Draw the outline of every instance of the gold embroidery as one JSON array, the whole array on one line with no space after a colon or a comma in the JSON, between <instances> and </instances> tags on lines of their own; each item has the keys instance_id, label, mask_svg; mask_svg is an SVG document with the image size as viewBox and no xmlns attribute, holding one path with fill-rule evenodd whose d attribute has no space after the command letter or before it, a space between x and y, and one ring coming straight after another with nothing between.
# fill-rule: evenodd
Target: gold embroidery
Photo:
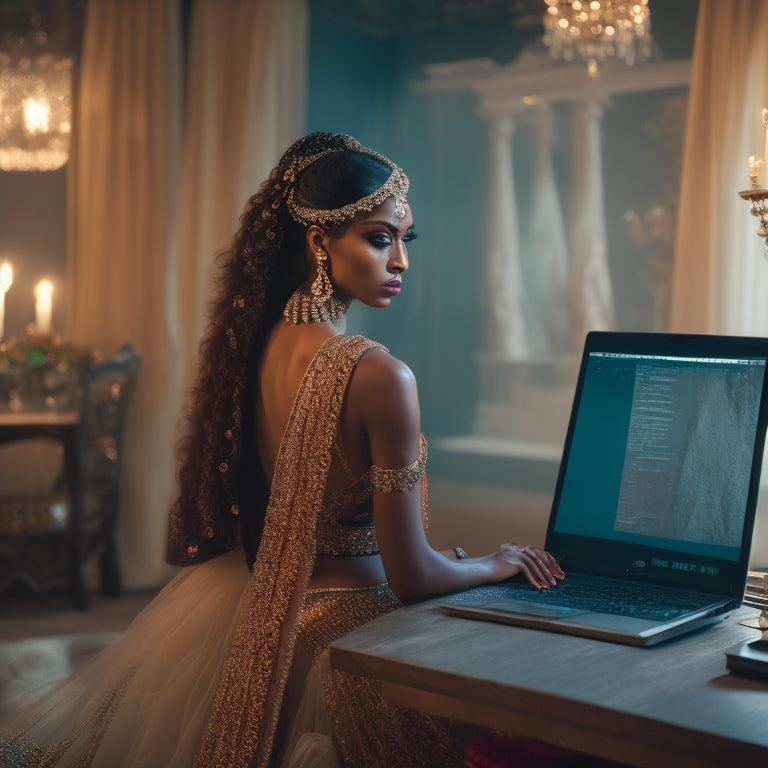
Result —
<instances>
[{"instance_id":1,"label":"gold embroidery","mask_svg":"<svg viewBox=\"0 0 768 768\"><path fill-rule=\"evenodd\" d=\"M373 464L366 474L373 488L386 493L410 491L423 475L427 459L427 444L424 436L420 434L419 449L419 455L415 461L406 467L397 469L383 469Z\"/></svg>"},{"instance_id":2,"label":"gold embroidery","mask_svg":"<svg viewBox=\"0 0 768 768\"><path fill-rule=\"evenodd\" d=\"M339 423L333 445L333 449L345 474L352 483L356 483L356 478L349 465L344 448L341 433L340 425Z\"/></svg>"},{"instance_id":3,"label":"gold embroidery","mask_svg":"<svg viewBox=\"0 0 768 768\"><path fill-rule=\"evenodd\" d=\"M391 493L410 490L420 478L424 477L424 487L422 495L422 506L424 525L428 527L426 491L426 477L424 471L427 459L427 440L421 434L419 444L419 457L405 468L386 470L372 465L358 480L334 494L321 513L318 522L317 553L327 555L371 555L380 553L371 514L356 520L345 519L350 512L369 499L374 488L385 493ZM345 461L343 451L337 448L337 453L344 467Z\"/></svg>"},{"instance_id":4,"label":"gold embroidery","mask_svg":"<svg viewBox=\"0 0 768 768\"><path fill-rule=\"evenodd\" d=\"M366 556L378 554L380 550L376 536L376 531L374 525L353 525L341 523L329 522L323 524L322 528L318 531L317 554L337 556Z\"/></svg>"},{"instance_id":5,"label":"gold embroidery","mask_svg":"<svg viewBox=\"0 0 768 768\"><path fill-rule=\"evenodd\" d=\"M372 768L400 768L404 766L441 766L450 767L463 765L463 746L455 724L412 710L397 708L387 703L383 696L379 681L331 668L322 685L337 747L344 766Z\"/></svg>"},{"instance_id":6,"label":"gold embroidery","mask_svg":"<svg viewBox=\"0 0 768 768\"><path fill-rule=\"evenodd\" d=\"M0 765L15 768L36 768L41 765L45 754L45 749L22 734L17 734L0 743Z\"/></svg>"},{"instance_id":7,"label":"gold embroidery","mask_svg":"<svg viewBox=\"0 0 768 768\"><path fill-rule=\"evenodd\" d=\"M263 533L249 587L246 607L238 620L231 649L218 686L207 728L194 764L200 768L234 768L252 757L252 765L263 768L268 764L297 637L296 623L314 563L317 519L321 509L330 461L330 452L348 379L361 355L375 344L362 337L334 336L323 343L304 376L279 451Z\"/></svg>"},{"instance_id":8,"label":"gold embroidery","mask_svg":"<svg viewBox=\"0 0 768 768\"><path fill-rule=\"evenodd\" d=\"M306 593L300 616L297 621L297 652L300 648L312 664L316 663L320 655L330 643L359 626L389 612L402 605L391 590L387 583L362 588L337 588L310 590Z\"/></svg>"},{"instance_id":9,"label":"gold embroidery","mask_svg":"<svg viewBox=\"0 0 768 768\"><path fill-rule=\"evenodd\" d=\"M350 517L349 513L361 505L372 496L372 486L362 478L336 492L325 506L321 514L320 527L327 522L331 523L341 519Z\"/></svg>"}]
</instances>

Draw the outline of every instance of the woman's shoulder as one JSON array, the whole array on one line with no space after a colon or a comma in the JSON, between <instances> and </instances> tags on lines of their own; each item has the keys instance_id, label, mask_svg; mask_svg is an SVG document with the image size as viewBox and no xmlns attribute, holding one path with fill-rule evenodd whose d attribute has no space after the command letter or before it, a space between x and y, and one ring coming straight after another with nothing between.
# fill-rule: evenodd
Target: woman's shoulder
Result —
<instances>
[{"instance_id":1,"label":"woman's shoulder","mask_svg":"<svg viewBox=\"0 0 768 768\"><path fill-rule=\"evenodd\" d=\"M402 430L402 422L419 425L419 410L416 380L410 368L401 360L392 354L384 347L375 346L368 349L360 359L353 373L349 386L347 402L348 411L356 415L370 428L377 424L387 430L395 428Z\"/></svg>"},{"instance_id":2,"label":"woman's shoulder","mask_svg":"<svg viewBox=\"0 0 768 768\"><path fill-rule=\"evenodd\" d=\"M389 352L386 346L376 341L367 338L361 335L335 335L325 340L318 351L333 355L340 355L354 360L355 366L353 377L367 386L384 385L391 385L398 382L407 383L415 381L412 372L408 366Z\"/></svg>"},{"instance_id":3,"label":"woman's shoulder","mask_svg":"<svg viewBox=\"0 0 768 768\"><path fill-rule=\"evenodd\" d=\"M406 466L413 460L414 448L418 441L420 432L420 412L415 378L411 370L405 363L381 346L368 347L353 371L346 395L344 420L347 426L353 429L358 428L365 434L371 462L382 467Z\"/></svg>"},{"instance_id":4,"label":"woman's shoulder","mask_svg":"<svg viewBox=\"0 0 768 768\"><path fill-rule=\"evenodd\" d=\"M389 352L387 348L378 344L373 344L361 357L354 374L354 379L358 384L375 390L382 389L388 391L415 388L416 381L413 373L407 364Z\"/></svg>"}]
</instances>

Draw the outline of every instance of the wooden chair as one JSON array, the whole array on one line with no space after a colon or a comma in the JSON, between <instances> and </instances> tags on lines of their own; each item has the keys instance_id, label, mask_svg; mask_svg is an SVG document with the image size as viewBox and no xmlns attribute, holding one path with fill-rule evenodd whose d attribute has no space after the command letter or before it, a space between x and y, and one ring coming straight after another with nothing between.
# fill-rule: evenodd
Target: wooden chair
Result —
<instances>
[{"instance_id":1,"label":"wooden chair","mask_svg":"<svg viewBox=\"0 0 768 768\"><path fill-rule=\"evenodd\" d=\"M86 609L91 603L81 569L87 560L98 557L101 588L106 595L119 596L122 589L115 537L119 499L123 435L127 405L135 388L140 359L134 348L127 344L112 359L88 364L82 374L82 389L77 416L70 419L51 417L50 423L25 423L22 417L16 424L4 425L0 420L0 444L21 441L53 441L59 448L61 475L54 485L34 493L6 495L0 487L0 591L21 580L37 592L69 584L76 607Z\"/></svg>"}]
</instances>

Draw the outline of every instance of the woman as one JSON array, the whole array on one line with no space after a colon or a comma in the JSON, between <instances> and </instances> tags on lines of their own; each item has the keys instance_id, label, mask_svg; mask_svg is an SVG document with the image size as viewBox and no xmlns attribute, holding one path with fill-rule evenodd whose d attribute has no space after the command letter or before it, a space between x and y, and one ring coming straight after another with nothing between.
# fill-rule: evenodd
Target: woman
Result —
<instances>
[{"instance_id":1,"label":"woman","mask_svg":"<svg viewBox=\"0 0 768 768\"><path fill-rule=\"evenodd\" d=\"M240 230L223 262L221 283L202 353L188 440L183 447L179 498L171 513L168 559L175 564L203 564L183 570L138 618L124 638L93 661L85 671L44 698L51 712L0 744L0 756L10 765L63 764L131 765L236 766L361 764L365 765L447 765L446 734L430 719L388 709L371 685L328 671L325 648L337 636L404 603L522 574L538 587L553 586L563 573L548 552L507 544L485 557L450 559L430 549L424 533L426 444L420 433L416 386L410 370L381 346L359 336L345 336L346 310L353 300L384 309L398 293L408 265L407 243L415 237L406 174L392 162L343 134L312 134L294 144L244 211ZM12 757L25 751L29 762Z\"/></svg>"}]
</instances>

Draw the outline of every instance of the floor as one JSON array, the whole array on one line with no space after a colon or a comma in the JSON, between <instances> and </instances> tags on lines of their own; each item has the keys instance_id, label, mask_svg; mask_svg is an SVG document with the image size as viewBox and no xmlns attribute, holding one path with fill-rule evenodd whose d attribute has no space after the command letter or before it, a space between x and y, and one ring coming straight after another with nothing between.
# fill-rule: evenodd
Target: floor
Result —
<instances>
[{"instance_id":1,"label":"floor","mask_svg":"<svg viewBox=\"0 0 768 768\"><path fill-rule=\"evenodd\" d=\"M154 595L154 591L129 592L121 598L107 598L97 595L92 595L92 606L87 612L74 609L69 595L65 593L14 595L0 595L0 708L26 689L51 682L69 675L94 654L116 640Z\"/></svg>"},{"instance_id":2,"label":"floor","mask_svg":"<svg viewBox=\"0 0 768 768\"><path fill-rule=\"evenodd\" d=\"M71 599L65 592L42 595L0 595L0 643L28 638L85 633L123 632L133 618L154 596L154 591L127 592L122 598L106 598L99 595L92 595L92 607L87 611L75 610L71 604Z\"/></svg>"}]
</instances>

